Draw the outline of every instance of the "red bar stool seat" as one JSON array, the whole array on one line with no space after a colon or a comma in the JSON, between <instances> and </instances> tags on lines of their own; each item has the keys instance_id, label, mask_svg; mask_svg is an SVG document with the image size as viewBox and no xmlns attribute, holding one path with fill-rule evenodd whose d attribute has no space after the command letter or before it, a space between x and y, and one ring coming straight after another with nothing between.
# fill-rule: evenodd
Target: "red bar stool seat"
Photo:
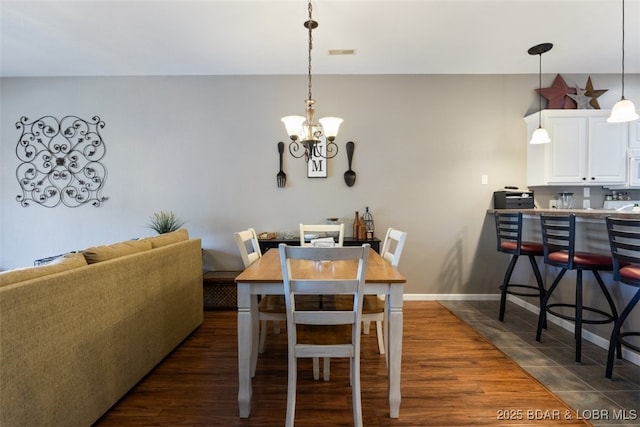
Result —
<instances>
[{"instance_id":1,"label":"red bar stool seat","mask_svg":"<svg viewBox=\"0 0 640 427\"><path fill-rule=\"evenodd\" d=\"M495 212L495 218L497 241L497 251L512 255L511 259L507 268L502 285L499 288L501 291L499 315L499 320L504 322L507 294L527 297L535 297L539 298L541 303L545 293L544 284L535 257L538 256L542 257L544 253L542 243L523 241L522 218L522 212L513 213ZM536 286L525 284L511 283L511 277L517 262L520 256L527 256L529 260L538 285Z\"/></svg>"},{"instance_id":2,"label":"red bar stool seat","mask_svg":"<svg viewBox=\"0 0 640 427\"><path fill-rule=\"evenodd\" d=\"M605 376L611 380L614 363L614 349L621 345L640 353L640 345L631 341L629 337L640 337L640 331L628 331L622 332L622 328L629 315L640 300L640 220L606 218L607 227L613 260L614 279L629 286L637 288L635 293L620 314L613 328L610 339ZM621 358L620 352L617 358Z\"/></svg>"},{"instance_id":3,"label":"red bar stool seat","mask_svg":"<svg viewBox=\"0 0 640 427\"><path fill-rule=\"evenodd\" d=\"M536 339L539 343L548 312L562 319L575 322L574 334L575 344L575 362L581 363L582 334L583 324L597 324L616 323L618 315L613 301L599 273L601 271L613 271L613 265L611 255L575 251L575 215L544 215L540 216L543 241L545 263L561 269L544 296L540 311L536 335ZM583 305L583 286L582 275L583 271L591 271L597 283L609 306L609 311ZM571 302L559 302L549 303L550 299L568 270L576 270L575 301ZM585 316L588 312L589 318Z\"/></svg>"}]
</instances>

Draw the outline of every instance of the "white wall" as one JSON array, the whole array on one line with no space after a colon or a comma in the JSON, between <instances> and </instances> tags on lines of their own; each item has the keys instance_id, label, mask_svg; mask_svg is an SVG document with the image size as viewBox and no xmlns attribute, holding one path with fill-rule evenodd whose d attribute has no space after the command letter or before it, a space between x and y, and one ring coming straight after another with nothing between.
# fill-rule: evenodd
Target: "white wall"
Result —
<instances>
[{"instance_id":1,"label":"white wall","mask_svg":"<svg viewBox=\"0 0 640 427\"><path fill-rule=\"evenodd\" d=\"M355 211L369 206L376 222L376 235L381 238L389 225L409 232L400 268L408 278L407 293L495 293L508 259L496 253L492 220L485 212L492 204L492 192L506 185L525 185L525 115L537 109L537 75L495 76L405 75L397 76L313 76L318 116L335 115L345 119L338 138L340 153L330 161L327 179L307 179L304 161L286 157L287 188L277 188L275 175L278 169L277 142L287 138L279 117L303 113L306 94L306 76L146 77L71 78L5 78L1 80L0 221L0 270L33 264L34 259L95 245L154 234L145 225L153 212L170 209L186 220L190 234L203 238L204 262L207 269L240 269L242 265L231 233L251 226L262 232L296 228L300 222L323 222L328 217L341 217L349 229ZM97 115L107 123L102 133L108 151L103 161L109 172L103 193L110 198L102 207L21 207L15 197L20 194L15 174L18 163L15 153L19 133L14 125L22 115L34 119L47 115L60 117L70 114L88 118ZM620 95L618 76L591 76L596 88L613 88L599 99L602 108L610 108ZM356 143L353 167L358 177L354 187L346 187L342 176L347 167L344 144L351 139ZM626 96L640 104L639 76L627 76ZM567 83L584 85L587 75L564 76ZM555 75L545 75L542 85L550 85ZM489 185L481 185L482 174L489 175Z\"/></svg>"}]
</instances>

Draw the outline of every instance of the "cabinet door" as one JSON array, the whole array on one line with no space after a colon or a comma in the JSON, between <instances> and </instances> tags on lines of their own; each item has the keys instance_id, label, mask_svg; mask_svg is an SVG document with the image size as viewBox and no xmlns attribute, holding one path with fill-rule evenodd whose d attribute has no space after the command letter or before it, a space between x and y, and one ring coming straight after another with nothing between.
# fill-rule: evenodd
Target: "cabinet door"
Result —
<instances>
[{"instance_id":1,"label":"cabinet door","mask_svg":"<svg viewBox=\"0 0 640 427\"><path fill-rule=\"evenodd\" d=\"M629 146L632 148L640 148L640 119L629 123Z\"/></svg>"},{"instance_id":2,"label":"cabinet door","mask_svg":"<svg viewBox=\"0 0 640 427\"><path fill-rule=\"evenodd\" d=\"M627 127L622 123L608 123L604 117L593 117L589 119L589 150L588 155L589 163L588 174L585 180L592 183L617 183L624 184L626 180L627 164L627 146L626 141L628 140Z\"/></svg>"},{"instance_id":3,"label":"cabinet door","mask_svg":"<svg viewBox=\"0 0 640 427\"><path fill-rule=\"evenodd\" d=\"M588 119L583 117L549 117L546 122L547 129L550 133L551 143L549 153L549 161L550 165L548 183L583 183L587 174L587 139Z\"/></svg>"}]
</instances>

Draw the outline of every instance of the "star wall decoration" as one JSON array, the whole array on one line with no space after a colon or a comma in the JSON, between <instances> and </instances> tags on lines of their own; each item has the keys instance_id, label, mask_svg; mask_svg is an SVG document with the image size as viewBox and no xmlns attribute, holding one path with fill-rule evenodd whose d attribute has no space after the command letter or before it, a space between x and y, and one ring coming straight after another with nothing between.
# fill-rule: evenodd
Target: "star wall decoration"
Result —
<instances>
[{"instance_id":1,"label":"star wall decoration","mask_svg":"<svg viewBox=\"0 0 640 427\"><path fill-rule=\"evenodd\" d=\"M576 94L575 89L568 86L560 74L557 74L551 87L547 88L535 89L539 94L548 100L548 109L576 109L576 104L574 100L567 96L569 94Z\"/></svg>"},{"instance_id":2,"label":"star wall decoration","mask_svg":"<svg viewBox=\"0 0 640 427\"><path fill-rule=\"evenodd\" d=\"M567 94L568 97L572 99L576 102L577 109L592 109L590 102L592 98L586 95L586 90L580 89L577 85L575 89L577 94Z\"/></svg>"},{"instance_id":3,"label":"star wall decoration","mask_svg":"<svg viewBox=\"0 0 640 427\"><path fill-rule=\"evenodd\" d=\"M596 109L600 109L599 102L598 104L597 98L603 94L607 91L607 89L601 90L594 90L592 82L589 75L586 85L585 91L585 95L591 98L589 104L592 108Z\"/></svg>"}]
</instances>

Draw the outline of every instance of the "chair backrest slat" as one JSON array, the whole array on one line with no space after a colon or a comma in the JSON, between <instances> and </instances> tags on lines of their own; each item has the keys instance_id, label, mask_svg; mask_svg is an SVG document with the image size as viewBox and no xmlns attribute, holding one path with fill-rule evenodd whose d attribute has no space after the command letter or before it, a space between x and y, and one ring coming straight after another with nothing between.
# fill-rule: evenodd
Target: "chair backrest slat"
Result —
<instances>
[{"instance_id":1,"label":"chair backrest slat","mask_svg":"<svg viewBox=\"0 0 640 427\"><path fill-rule=\"evenodd\" d=\"M543 214L540 216L541 222L542 239L544 248L544 261L554 266L559 264L548 260L551 252L563 251L567 252L568 258L568 262L560 266L570 269L574 269L575 237L575 214L563 215L547 215Z\"/></svg>"},{"instance_id":2,"label":"chair backrest slat","mask_svg":"<svg viewBox=\"0 0 640 427\"><path fill-rule=\"evenodd\" d=\"M501 250L502 241L509 241L517 243L516 247L520 247L522 232L522 212L512 213L496 212L494 216L496 229L497 243L497 250Z\"/></svg>"},{"instance_id":3,"label":"chair backrest slat","mask_svg":"<svg viewBox=\"0 0 640 427\"><path fill-rule=\"evenodd\" d=\"M339 224L300 224L299 228L300 238L300 246L312 246L312 244L305 239L305 235L312 234L318 234L318 237L329 237L334 236L335 246L339 247L343 246L344 236L344 223Z\"/></svg>"},{"instance_id":4,"label":"chair backrest slat","mask_svg":"<svg viewBox=\"0 0 640 427\"><path fill-rule=\"evenodd\" d=\"M640 267L640 220L617 218L607 217L606 222L613 264L614 279L629 282L633 281L629 279L621 279L619 268L632 264ZM634 281L631 284L638 285L638 282Z\"/></svg>"},{"instance_id":5,"label":"chair backrest slat","mask_svg":"<svg viewBox=\"0 0 640 427\"><path fill-rule=\"evenodd\" d=\"M253 228L249 228L249 229L234 233L234 237L242 259L245 269L262 256L256 232Z\"/></svg>"},{"instance_id":6,"label":"chair backrest slat","mask_svg":"<svg viewBox=\"0 0 640 427\"><path fill-rule=\"evenodd\" d=\"M381 252L381 256L394 267L398 267L401 255L406 241L407 233L390 227L387 231L383 244Z\"/></svg>"},{"instance_id":7,"label":"chair backrest slat","mask_svg":"<svg viewBox=\"0 0 640 427\"><path fill-rule=\"evenodd\" d=\"M280 243L279 248L287 314L289 346L297 346L296 324L331 325L352 325L353 331L353 337L359 337L360 331L364 289L370 245L366 244L359 247L336 247L335 248L290 246ZM346 295L354 297L349 299L350 307L345 308L341 306L339 310L296 311L296 297L304 295L318 295L333 296ZM331 277L326 279L310 278L310 271L321 270L328 267L334 274L346 275L348 277ZM348 261L353 263L353 268L333 268L332 262ZM359 346L359 339L353 345Z\"/></svg>"}]
</instances>

